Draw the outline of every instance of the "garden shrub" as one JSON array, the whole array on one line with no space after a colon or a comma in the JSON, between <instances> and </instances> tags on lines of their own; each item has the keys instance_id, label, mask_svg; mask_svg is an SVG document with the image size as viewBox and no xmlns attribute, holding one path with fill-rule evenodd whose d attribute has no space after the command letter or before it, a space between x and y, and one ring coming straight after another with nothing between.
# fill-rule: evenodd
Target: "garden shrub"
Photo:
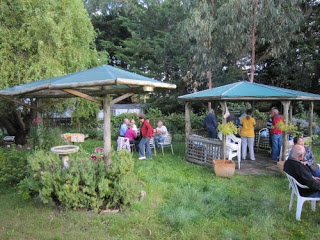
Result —
<instances>
[{"instance_id":1,"label":"garden shrub","mask_svg":"<svg viewBox=\"0 0 320 240\"><path fill-rule=\"evenodd\" d=\"M13 146L12 148L8 149L6 149L0 148L0 184L14 185L20 182L26 175L27 155L30 153L25 150L18 150Z\"/></svg>"},{"instance_id":2,"label":"garden shrub","mask_svg":"<svg viewBox=\"0 0 320 240\"><path fill-rule=\"evenodd\" d=\"M51 201L70 209L84 208L97 210L108 207L117 208L131 203L135 196L138 196L139 190L136 183L137 179L133 172L134 161L131 154L125 150L112 154L113 166L106 169L104 161L92 161L87 153L81 150L77 153L70 155L70 166L67 170L62 167L61 161L58 155L42 150L38 150L28 158L30 169L29 176L19 183L20 193L27 198L34 195L39 195L41 200L45 203L51 202Z\"/></svg>"}]
</instances>

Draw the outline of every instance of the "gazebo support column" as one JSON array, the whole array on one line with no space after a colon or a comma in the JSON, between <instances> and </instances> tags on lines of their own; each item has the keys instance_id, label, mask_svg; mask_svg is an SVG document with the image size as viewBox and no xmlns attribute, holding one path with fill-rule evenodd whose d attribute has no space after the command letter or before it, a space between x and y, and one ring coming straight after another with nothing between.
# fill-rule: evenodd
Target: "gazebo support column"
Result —
<instances>
[{"instance_id":1,"label":"gazebo support column","mask_svg":"<svg viewBox=\"0 0 320 240\"><path fill-rule=\"evenodd\" d=\"M112 164L111 157L111 99L109 94L108 94L104 96L103 103L104 124L104 150L103 157L107 167L111 165Z\"/></svg>"},{"instance_id":2,"label":"gazebo support column","mask_svg":"<svg viewBox=\"0 0 320 240\"><path fill-rule=\"evenodd\" d=\"M291 122L293 118L293 103L292 101L289 107L289 121Z\"/></svg>"},{"instance_id":3,"label":"gazebo support column","mask_svg":"<svg viewBox=\"0 0 320 240\"><path fill-rule=\"evenodd\" d=\"M224 118L225 112L226 114L227 105L226 101L219 101L220 106L221 104L222 114L222 123L226 123L226 118Z\"/></svg>"},{"instance_id":4,"label":"gazebo support column","mask_svg":"<svg viewBox=\"0 0 320 240\"><path fill-rule=\"evenodd\" d=\"M281 102L283 106L283 111L284 123L287 124L289 120L289 109L291 102L292 101L281 101ZM283 137L282 154L282 159L278 159L284 161L286 160L286 155L287 145L288 139L287 132L283 132Z\"/></svg>"},{"instance_id":5,"label":"gazebo support column","mask_svg":"<svg viewBox=\"0 0 320 240\"><path fill-rule=\"evenodd\" d=\"M185 149L186 153L187 151L187 146L188 148L187 139L187 135L188 137L191 133L192 128L191 125L191 113L192 109L191 106L191 102L186 102L185 105L185 144L186 142Z\"/></svg>"},{"instance_id":6,"label":"gazebo support column","mask_svg":"<svg viewBox=\"0 0 320 240\"><path fill-rule=\"evenodd\" d=\"M41 118L41 122L40 120L39 124L36 124L36 128L38 140L38 141L37 145L38 144L41 146L43 142L43 140L41 132L43 127L43 123L42 122L40 108L41 104L41 100L42 99L38 98L36 100L36 117L39 121Z\"/></svg>"},{"instance_id":7,"label":"gazebo support column","mask_svg":"<svg viewBox=\"0 0 320 240\"><path fill-rule=\"evenodd\" d=\"M312 101L310 101L309 108L309 125L308 134L311 138L313 134L313 116L314 106L314 102Z\"/></svg>"}]
</instances>

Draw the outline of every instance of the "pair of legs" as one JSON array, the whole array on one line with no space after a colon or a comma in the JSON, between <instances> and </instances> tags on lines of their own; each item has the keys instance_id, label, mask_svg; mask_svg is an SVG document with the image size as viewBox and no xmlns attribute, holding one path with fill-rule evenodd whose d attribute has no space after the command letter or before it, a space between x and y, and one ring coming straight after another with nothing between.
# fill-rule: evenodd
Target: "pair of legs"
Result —
<instances>
[{"instance_id":1,"label":"pair of legs","mask_svg":"<svg viewBox=\"0 0 320 240\"><path fill-rule=\"evenodd\" d=\"M249 148L250 159L253 160L255 160L254 151L254 137L241 137L241 144L242 150L241 148L242 155L242 159L246 159L247 153L247 149Z\"/></svg>"},{"instance_id":2,"label":"pair of legs","mask_svg":"<svg viewBox=\"0 0 320 240\"><path fill-rule=\"evenodd\" d=\"M217 138L217 133L216 129L212 127L213 128L207 128L210 138Z\"/></svg>"},{"instance_id":3,"label":"pair of legs","mask_svg":"<svg viewBox=\"0 0 320 240\"><path fill-rule=\"evenodd\" d=\"M139 145L139 157L144 157L151 158L151 153L150 142L150 138L148 137L145 137L141 138ZM146 151L145 153L145 149L146 147Z\"/></svg>"},{"instance_id":4,"label":"pair of legs","mask_svg":"<svg viewBox=\"0 0 320 240\"><path fill-rule=\"evenodd\" d=\"M272 134L272 160L274 161L278 161L279 155L280 155L280 151L282 146L282 134Z\"/></svg>"},{"instance_id":5,"label":"pair of legs","mask_svg":"<svg viewBox=\"0 0 320 240\"><path fill-rule=\"evenodd\" d=\"M155 146L157 147L161 146L159 144L160 142L164 142L164 140L163 136L159 135L158 136L154 136L154 138Z\"/></svg>"}]
</instances>

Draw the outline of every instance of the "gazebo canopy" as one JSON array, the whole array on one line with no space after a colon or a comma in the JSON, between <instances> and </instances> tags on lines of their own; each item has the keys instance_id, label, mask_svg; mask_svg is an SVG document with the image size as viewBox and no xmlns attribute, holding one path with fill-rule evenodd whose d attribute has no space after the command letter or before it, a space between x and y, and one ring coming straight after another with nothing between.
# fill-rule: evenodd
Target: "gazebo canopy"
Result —
<instances>
[{"instance_id":1,"label":"gazebo canopy","mask_svg":"<svg viewBox=\"0 0 320 240\"><path fill-rule=\"evenodd\" d=\"M107 65L103 65L98 67L58 77L48 78L50 79L40 80L25 84L5 89L0 89L0 95L5 96L17 96L42 98L59 97L73 97L75 96L63 90L67 89L72 89L91 96L101 96L105 94L137 93L145 91L151 91L155 88L175 89L177 85L162 82L140 75L111 66Z\"/></svg>"},{"instance_id":2,"label":"gazebo canopy","mask_svg":"<svg viewBox=\"0 0 320 240\"><path fill-rule=\"evenodd\" d=\"M226 100L230 101L253 100L275 100L279 101L288 100L320 100L320 95L299 91L271 86L262 84L246 82L247 81L242 81L214 88L201 91L194 93L181 96L178 98L184 101L209 101L218 100L222 101Z\"/></svg>"},{"instance_id":3,"label":"gazebo canopy","mask_svg":"<svg viewBox=\"0 0 320 240\"><path fill-rule=\"evenodd\" d=\"M33 106L21 101L15 98L57 98L80 97L103 105L104 119L104 158L107 166L112 165L111 158L111 106L120 101L133 95L135 93L154 91L154 88L173 89L177 88L175 84L169 84L111 66L107 65L102 65L102 66L58 77L54 77L49 79L41 80L5 89L0 89L0 96L18 103L21 105L32 108ZM112 99L111 95L121 95ZM95 97L97 96L103 97L103 101ZM42 107L48 107L48 104ZM35 109L40 109L40 106Z\"/></svg>"}]
</instances>

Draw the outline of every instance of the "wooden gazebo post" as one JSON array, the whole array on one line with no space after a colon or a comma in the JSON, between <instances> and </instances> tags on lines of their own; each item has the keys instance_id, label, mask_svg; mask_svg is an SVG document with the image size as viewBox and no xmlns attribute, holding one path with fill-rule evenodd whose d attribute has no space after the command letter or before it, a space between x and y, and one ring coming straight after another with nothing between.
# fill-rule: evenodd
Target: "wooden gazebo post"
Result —
<instances>
[{"instance_id":1,"label":"wooden gazebo post","mask_svg":"<svg viewBox=\"0 0 320 240\"><path fill-rule=\"evenodd\" d=\"M191 102L186 102L185 105L185 141L186 145L184 146L186 146L185 151L187 154L187 148L188 144L187 142L187 138L191 133L192 128L191 125L191 113L192 109L191 106Z\"/></svg>"},{"instance_id":2,"label":"wooden gazebo post","mask_svg":"<svg viewBox=\"0 0 320 240\"><path fill-rule=\"evenodd\" d=\"M283 105L283 109L284 123L287 124L288 124L289 118L289 109L291 102L292 101L281 101L282 105ZM282 159L280 160L285 161L286 159L286 154L287 148L288 136L287 132L283 132L283 136L282 153Z\"/></svg>"},{"instance_id":3,"label":"wooden gazebo post","mask_svg":"<svg viewBox=\"0 0 320 240\"><path fill-rule=\"evenodd\" d=\"M308 134L311 138L313 134L313 118L314 102L312 101L310 101L309 108L309 123Z\"/></svg>"},{"instance_id":4,"label":"wooden gazebo post","mask_svg":"<svg viewBox=\"0 0 320 240\"><path fill-rule=\"evenodd\" d=\"M104 135L104 148L103 157L107 167L111 165L112 164L111 157L111 99L109 94L108 94L104 96L103 103L104 127L103 125Z\"/></svg>"}]
</instances>

